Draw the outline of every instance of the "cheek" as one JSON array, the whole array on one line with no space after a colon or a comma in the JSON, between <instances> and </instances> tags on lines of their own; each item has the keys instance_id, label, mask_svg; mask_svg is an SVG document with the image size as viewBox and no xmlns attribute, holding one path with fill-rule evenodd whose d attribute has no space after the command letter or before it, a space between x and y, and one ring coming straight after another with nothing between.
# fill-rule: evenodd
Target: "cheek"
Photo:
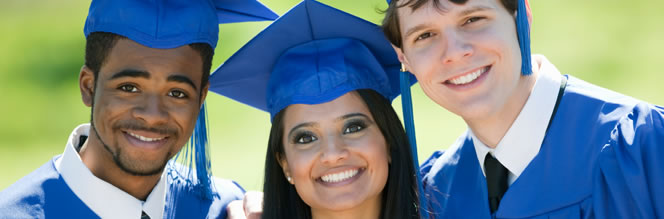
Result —
<instances>
[{"instance_id":1,"label":"cheek","mask_svg":"<svg viewBox=\"0 0 664 219\"><path fill-rule=\"evenodd\" d=\"M302 182L310 179L310 174L312 169L315 162L314 157L316 156L310 153L304 152L300 152L286 151L286 159L288 163L289 172L293 178L296 182ZM297 185L302 183L296 183Z\"/></svg>"},{"instance_id":2,"label":"cheek","mask_svg":"<svg viewBox=\"0 0 664 219\"><path fill-rule=\"evenodd\" d=\"M365 155L367 161L372 168L376 175L378 183L385 184L389 170L389 150L385 140L380 133L376 134L381 136L373 138L369 141L365 142L365 146L361 153Z\"/></svg>"},{"instance_id":3,"label":"cheek","mask_svg":"<svg viewBox=\"0 0 664 219\"><path fill-rule=\"evenodd\" d=\"M419 83L434 83L435 79L436 71L439 67L440 62L438 61L439 55L436 54L439 49L434 45L423 48L415 48L410 50L405 53L405 57L408 61L410 69L408 69L417 79Z\"/></svg>"},{"instance_id":4,"label":"cheek","mask_svg":"<svg viewBox=\"0 0 664 219\"><path fill-rule=\"evenodd\" d=\"M191 131L192 131L196 123L200 109L198 105L190 104L182 104L166 103L166 110L171 116L171 117L177 124L179 126L189 133Z\"/></svg>"},{"instance_id":5,"label":"cheek","mask_svg":"<svg viewBox=\"0 0 664 219\"><path fill-rule=\"evenodd\" d=\"M97 93L93 102L93 118L96 125L101 127L95 127L98 129L104 129L103 124L110 123L109 119L110 120L115 120L120 117L131 112L133 104L126 100L108 95L104 95L104 92L97 92Z\"/></svg>"}]
</instances>

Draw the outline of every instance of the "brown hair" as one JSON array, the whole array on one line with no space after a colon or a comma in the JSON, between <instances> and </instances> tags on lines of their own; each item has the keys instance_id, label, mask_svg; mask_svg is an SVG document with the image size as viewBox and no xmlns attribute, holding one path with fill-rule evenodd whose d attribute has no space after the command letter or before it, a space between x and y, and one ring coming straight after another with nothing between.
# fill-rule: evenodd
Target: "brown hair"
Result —
<instances>
[{"instance_id":1,"label":"brown hair","mask_svg":"<svg viewBox=\"0 0 664 219\"><path fill-rule=\"evenodd\" d=\"M431 1L435 4L439 10L444 10L439 2L442 0L403 0L406 2L400 5L398 0L392 0L389 5L385 12L385 16L382 22L382 28L385 35L388 40L394 45L399 48L402 48L402 42L401 31L399 27L399 19L397 11L399 7L400 8L408 6L414 11L418 9L425 4ZM511 14L514 14L517 8L518 0L500 0L505 9ZM465 4L468 0L448 0L451 2L457 4Z\"/></svg>"}]
</instances>

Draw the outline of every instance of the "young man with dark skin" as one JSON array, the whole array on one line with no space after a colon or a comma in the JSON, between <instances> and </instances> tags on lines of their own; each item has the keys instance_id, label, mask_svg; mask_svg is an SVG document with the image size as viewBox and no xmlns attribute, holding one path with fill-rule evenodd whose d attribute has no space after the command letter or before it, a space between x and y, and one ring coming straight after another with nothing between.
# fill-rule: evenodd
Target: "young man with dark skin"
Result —
<instances>
[{"instance_id":1,"label":"young man with dark skin","mask_svg":"<svg viewBox=\"0 0 664 219\"><path fill-rule=\"evenodd\" d=\"M425 94L442 107L462 117L470 128L448 150L435 152L421 167L424 191L432 217L440 218L647 218L664 217L664 178L664 108L654 105L601 88L569 75L563 75L542 55L530 55L529 30L530 10L526 0L392 0L383 23L384 32L393 45L405 69L415 75Z\"/></svg>"},{"instance_id":2,"label":"young man with dark skin","mask_svg":"<svg viewBox=\"0 0 664 219\"><path fill-rule=\"evenodd\" d=\"M94 0L91 4L85 26L86 44L85 64L79 73L79 85L83 103L92 109L90 123L81 125L73 131L63 153L0 193L0 216L12 218L181 218L226 218L226 204L243 196L244 190L232 181L210 177L206 169L205 142L192 138L188 154L194 156L196 167L181 165L171 160L190 140L193 132L202 125L196 121L199 115L204 116L203 105L207 92L213 52L218 40L219 13L240 16L256 15L256 17L236 19L232 21L262 20L255 18L261 16L276 18L275 14L258 2L250 1L234 6L233 10L221 10L225 6L215 5L210 1L170 0L145 2L132 0Z\"/></svg>"}]
</instances>

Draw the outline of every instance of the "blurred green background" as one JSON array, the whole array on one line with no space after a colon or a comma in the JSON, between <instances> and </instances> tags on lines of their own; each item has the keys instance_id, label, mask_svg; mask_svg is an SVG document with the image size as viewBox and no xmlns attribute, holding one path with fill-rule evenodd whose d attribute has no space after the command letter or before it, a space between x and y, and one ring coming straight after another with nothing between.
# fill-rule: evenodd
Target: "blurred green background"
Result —
<instances>
[{"instance_id":1,"label":"blurred green background","mask_svg":"<svg viewBox=\"0 0 664 219\"><path fill-rule=\"evenodd\" d=\"M69 134L78 125L89 121L89 109L81 103L77 78L84 59L85 40L82 30L90 0L3 0L0 11L0 94L4 95L0 104L0 191L63 151ZM663 74L660 66L664 47L664 2L653 0L622 1L618 0L531 0L534 17L532 32L533 51L547 56L563 74L569 74L610 89L659 105L664 104ZM234 179L247 189L261 190L263 166L270 124L269 115L212 93L208 98L213 174L219 177ZM420 162L426 159L433 151L446 148L467 128L463 121L430 101L416 84L413 88ZM216 51L214 67L219 65L270 22L221 25L220 43ZM376 10L387 8L384 0L325 0L324 2L378 24L382 17ZM300 1L293 0L264 0L263 2L281 15ZM394 106L400 109L400 100L396 99Z\"/></svg>"}]
</instances>

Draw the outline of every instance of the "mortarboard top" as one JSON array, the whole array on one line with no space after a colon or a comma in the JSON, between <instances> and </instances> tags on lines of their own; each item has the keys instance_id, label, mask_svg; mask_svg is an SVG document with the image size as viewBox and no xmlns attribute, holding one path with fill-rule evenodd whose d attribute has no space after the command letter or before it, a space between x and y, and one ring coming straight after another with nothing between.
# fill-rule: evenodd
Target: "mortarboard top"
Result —
<instances>
[{"instance_id":1,"label":"mortarboard top","mask_svg":"<svg viewBox=\"0 0 664 219\"><path fill-rule=\"evenodd\" d=\"M164 49L177 47L193 43L207 43L215 49L218 39L219 23L273 20L278 17L275 13L256 0L136 0L92 0L85 24L84 31L86 37L93 32L109 32L124 36L147 47Z\"/></svg>"},{"instance_id":2,"label":"mortarboard top","mask_svg":"<svg viewBox=\"0 0 664 219\"><path fill-rule=\"evenodd\" d=\"M288 105L300 103L307 104L316 104L330 101L350 91L360 89L372 89L391 100L400 94L399 87L399 73L400 63L394 51L378 26L365 20L313 0L305 0L297 5L261 32L232 56L213 73L210 79L210 90L261 110L269 112L273 116Z\"/></svg>"}]
</instances>

